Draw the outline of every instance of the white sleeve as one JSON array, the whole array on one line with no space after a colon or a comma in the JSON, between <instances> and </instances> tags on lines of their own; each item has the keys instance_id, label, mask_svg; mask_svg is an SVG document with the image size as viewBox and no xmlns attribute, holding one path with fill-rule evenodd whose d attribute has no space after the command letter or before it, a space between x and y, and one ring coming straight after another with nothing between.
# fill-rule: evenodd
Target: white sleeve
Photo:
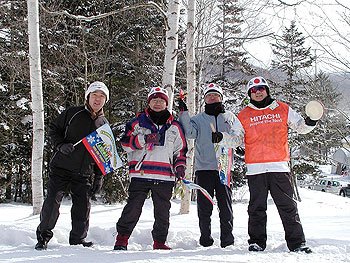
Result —
<instances>
[{"instance_id":1,"label":"white sleeve","mask_svg":"<svg viewBox=\"0 0 350 263\"><path fill-rule=\"evenodd\" d=\"M302 116L294 110L290 107L289 106L288 119L287 123L289 127L296 131L300 134L306 134L312 131L316 126L312 126L306 125L304 118L300 117Z\"/></svg>"},{"instance_id":2,"label":"white sleeve","mask_svg":"<svg viewBox=\"0 0 350 263\"><path fill-rule=\"evenodd\" d=\"M188 111L185 111L181 113L179 117L179 122L181 123L183 128L185 132L186 139L197 139L198 133L198 128L196 123L189 115Z\"/></svg>"},{"instance_id":3,"label":"white sleeve","mask_svg":"<svg viewBox=\"0 0 350 263\"><path fill-rule=\"evenodd\" d=\"M223 132L223 138L221 142L219 144L227 148L235 148L239 146L243 143L244 137L245 132L243 127L241 123L237 117L236 116L235 121L230 132L229 133L225 132Z\"/></svg>"}]
</instances>

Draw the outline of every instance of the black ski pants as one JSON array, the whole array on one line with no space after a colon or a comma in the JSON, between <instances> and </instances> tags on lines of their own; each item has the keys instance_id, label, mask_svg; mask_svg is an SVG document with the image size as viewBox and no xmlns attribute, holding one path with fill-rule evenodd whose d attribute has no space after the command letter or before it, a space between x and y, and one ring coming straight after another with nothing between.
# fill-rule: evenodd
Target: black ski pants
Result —
<instances>
[{"instance_id":1,"label":"black ski pants","mask_svg":"<svg viewBox=\"0 0 350 263\"><path fill-rule=\"evenodd\" d=\"M67 189L69 189L71 194L72 200L71 216L72 224L72 229L70 232L69 243L78 243L86 238L89 226L89 218L91 205L90 202L90 189L91 185L89 176L75 175L60 170L56 170L50 174L48 184L47 195L42 207L40 215L40 222L36 232L38 241L43 241L47 242L52 238L53 234L52 230L54 229L59 216L59 209L63 196Z\"/></svg>"},{"instance_id":2,"label":"black ski pants","mask_svg":"<svg viewBox=\"0 0 350 263\"><path fill-rule=\"evenodd\" d=\"M232 198L232 193L231 188L220 183L219 173L215 170L199 170L195 172L196 178L196 183L208 191L208 192L213 198L215 193L216 198L219 211L220 225L220 235L221 247L225 247L234 243L234 237L232 233L233 227ZM198 190L197 193L197 208L199 220L199 224L201 235L200 240L200 244L204 246L209 246L213 244L213 239L211 236L211 218L213 207L209 200Z\"/></svg>"},{"instance_id":3,"label":"black ski pants","mask_svg":"<svg viewBox=\"0 0 350 263\"><path fill-rule=\"evenodd\" d=\"M116 225L117 232L125 236L130 236L138 221L142 212L142 208L150 190L154 208L154 216L155 220L153 225L152 236L154 241L165 242L167 238L169 226L169 221L171 204L170 201L174 184L174 182L163 182L152 180L145 180L134 178L132 178L128 191L129 195L127 202Z\"/></svg>"},{"instance_id":4,"label":"black ski pants","mask_svg":"<svg viewBox=\"0 0 350 263\"><path fill-rule=\"evenodd\" d=\"M286 172L271 172L255 175L248 175L248 183L250 194L250 199L248 209L249 220L248 223L248 233L250 238L248 241L249 245L255 243L264 249L266 248L266 242L267 238L266 227L267 217L266 213L267 207L267 199L269 190L278 210L284 228L287 245L290 250L293 250L305 242L305 238L299 216L296 203L293 199L293 191L290 179L291 179L291 175Z\"/></svg>"}]
</instances>

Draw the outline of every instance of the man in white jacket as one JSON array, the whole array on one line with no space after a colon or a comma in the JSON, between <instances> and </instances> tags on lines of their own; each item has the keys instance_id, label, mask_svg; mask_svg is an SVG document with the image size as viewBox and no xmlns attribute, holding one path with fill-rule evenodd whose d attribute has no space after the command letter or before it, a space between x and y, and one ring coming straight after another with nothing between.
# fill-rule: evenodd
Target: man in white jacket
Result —
<instances>
[{"instance_id":1,"label":"man in white jacket","mask_svg":"<svg viewBox=\"0 0 350 263\"><path fill-rule=\"evenodd\" d=\"M270 97L268 84L264 78L260 77L255 77L248 82L247 91L250 98L250 102L246 108L241 111L238 115L239 122L236 122L230 133L223 133L223 139L221 143L226 146L233 147L239 146L244 140L245 146L245 161L247 168L247 173L250 195L250 199L248 208L249 220L248 225L249 241L249 251L263 251L266 247L267 236L266 231L266 225L267 217L266 213L268 192L270 192L279 212L284 228L287 245L290 251L311 253L311 249L305 245L305 238L299 216L296 203L293 199L293 193L289 166L288 127L290 127L299 133L304 134L309 132L315 128L316 122L308 117L305 120L297 113L285 103L275 100Z\"/></svg>"},{"instance_id":2,"label":"man in white jacket","mask_svg":"<svg viewBox=\"0 0 350 263\"><path fill-rule=\"evenodd\" d=\"M168 233L172 190L175 182L175 177L179 178L183 178L185 174L187 145L181 124L173 119L173 117L167 109L168 101L168 93L164 88L156 87L151 89L147 99L148 107L145 111L140 113L126 125L125 133L121 140L121 143L128 156L129 174L131 181L129 187L129 196L120 218L117 223L117 230L118 234L115 243L114 250L126 250L129 238L140 217L144 202L150 191L153 202L155 222L153 226L152 235L154 242L153 249L170 249L165 243Z\"/></svg>"}]
</instances>

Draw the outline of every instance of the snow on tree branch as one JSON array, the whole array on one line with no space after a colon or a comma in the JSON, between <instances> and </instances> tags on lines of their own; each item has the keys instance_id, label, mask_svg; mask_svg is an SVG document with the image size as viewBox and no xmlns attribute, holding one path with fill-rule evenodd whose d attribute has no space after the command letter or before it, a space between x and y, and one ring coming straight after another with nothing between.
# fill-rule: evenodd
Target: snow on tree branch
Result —
<instances>
[{"instance_id":1,"label":"snow on tree branch","mask_svg":"<svg viewBox=\"0 0 350 263\"><path fill-rule=\"evenodd\" d=\"M128 6L121 9L102 14L88 17L79 15L73 15L66 11L52 11L48 10L41 4L40 3L40 7L46 12L50 14L57 15L63 15L71 18L76 20L90 22L94 20L100 19L103 18L133 9L145 7L150 7L154 8L159 11L161 15L165 18L166 18L166 14L165 12L159 5L152 1L147 2L149 3L136 4L132 6Z\"/></svg>"}]
</instances>

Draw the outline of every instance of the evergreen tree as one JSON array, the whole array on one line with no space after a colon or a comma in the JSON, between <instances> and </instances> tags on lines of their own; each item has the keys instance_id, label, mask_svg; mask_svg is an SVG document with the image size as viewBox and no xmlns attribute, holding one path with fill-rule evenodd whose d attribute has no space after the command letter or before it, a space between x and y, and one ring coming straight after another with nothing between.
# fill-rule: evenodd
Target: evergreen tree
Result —
<instances>
[{"instance_id":1,"label":"evergreen tree","mask_svg":"<svg viewBox=\"0 0 350 263\"><path fill-rule=\"evenodd\" d=\"M243 22L242 15L243 8L238 5L238 3L228 0L218 0L219 6L220 14L216 24L216 33L214 37L217 41L218 45L211 50L210 63L215 67L214 70L215 74L212 77L210 81L216 83L222 87L225 95L225 108L237 114L242 108L242 102L246 95L245 88L246 83L245 76L248 74L252 74L253 70L251 66L247 61L246 52L242 51L243 41L238 39L241 32L241 26ZM243 180L244 173L243 169L244 165L244 160L240 155L236 154L234 155L235 163L235 169L231 176L232 184L233 187L238 187L245 183Z\"/></svg>"},{"instance_id":2,"label":"evergreen tree","mask_svg":"<svg viewBox=\"0 0 350 263\"><path fill-rule=\"evenodd\" d=\"M67 17L59 17L45 14L45 28L43 33L48 41L44 43L45 49L45 64L52 75L50 87L56 91L56 101L50 105L54 106L50 111L56 114L61 105L66 106L84 103L83 93L88 83L97 80L105 82L110 90L110 101L105 108L105 114L110 122L117 140L121 135L125 122L134 117L136 113L144 108L149 87L161 84L163 47L164 35L164 19L158 12L152 9L134 9L101 19L88 22L77 21ZM132 6L136 1L114 1L110 0L98 1L77 1L67 1L55 2L47 1L47 8L53 11L65 10L74 15L92 16L120 9L125 6ZM128 176L125 168L121 168L113 174L105 178L104 189L115 189L111 192L103 192L104 201L111 202L123 200L125 196L118 183L127 184ZM117 177L123 180L109 180ZM122 155L125 163L126 163L126 156ZM62 96L57 96L59 91ZM120 147L119 152L123 152Z\"/></svg>"},{"instance_id":3,"label":"evergreen tree","mask_svg":"<svg viewBox=\"0 0 350 263\"><path fill-rule=\"evenodd\" d=\"M290 27L285 29L282 36L273 46L273 52L277 59L273 61L273 66L281 71L285 74L286 78L279 82L274 83L277 93L281 100L286 100L292 108L296 110L306 117L304 112L306 103L312 100L317 100L322 101L326 108L336 108L342 95L333 87L328 75L322 72L314 77L308 77L307 71L315 61L315 57L311 55L310 48L305 47L305 37L298 30L294 21L292 21ZM298 178L303 179L306 173L318 174L317 165L329 163L330 148L339 147L341 136L339 128L344 131L345 124L344 119L339 113L333 112L328 112L326 118L321 119L314 130L308 134L304 135L299 135L291 130L289 134L289 139L292 158L292 163Z\"/></svg>"},{"instance_id":4,"label":"evergreen tree","mask_svg":"<svg viewBox=\"0 0 350 263\"><path fill-rule=\"evenodd\" d=\"M312 163L323 164L330 163L331 151L333 149L341 147L341 140L350 132L344 116L334 109L337 109L342 95L333 87L328 75L322 72L316 75L308 91L312 99L320 101L323 103L326 109L326 116L319 121L318 120L317 126L311 133L304 135L298 136L300 146L302 155L307 157L307 160L314 162ZM328 111L327 109L332 109Z\"/></svg>"},{"instance_id":5,"label":"evergreen tree","mask_svg":"<svg viewBox=\"0 0 350 263\"><path fill-rule=\"evenodd\" d=\"M1 189L0 194L0 201L9 200L15 200L25 202L31 202L30 172L31 160L31 120L30 93L28 63L28 46L27 25L23 22L26 16L26 1L3 1L0 8L1 17L0 24L2 34L0 34L0 101L3 106L0 112L0 171L1 175L0 184Z\"/></svg>"},{"instance_id":6,"label":"evergreen tree","mask_svg":"<svg viewBox=\"0 0 350 263\"><path fill-rule=\"evenodd\" d=\"M89 22L83 22L66 16L49 13L41 9L40 16L40 27L43 86L45 113L45 132L47 132L47 126L64 108L85 103L84 91L88 84L96 80L104 81L110 89L111 98L105 109L105 113L115 131L116 140L123 131L123 124L134 116L135 112L143 109L149 87L161 84L164 31L165 26L163 17L155 9L137 9ZM30 92L28 62L28 42L26 18L26 1L3 1L0 11L2 15L0 19L1 30L5 33L0 35L0 101L6 106L0 112L1 119L0 128L1 157L0 164L1 178L0 182L1 192L0 200L9 199L30 202L31 198L30 172L31 148L31 125ZM114 1L110 0L94 1L89 0L55 1L44 0L40 3L49 11L66 11L73 15L92 16L116 10L139 3L139 1ZM106 179L106 189L115 189L108 194L103 193L104 200L111 202L125 199L125 193L120 187L120 181L124 184L129 180L125 166ZM45 142L45 159L44 180L48 174L48 164L52 154L52 147L46 133ZM161 5L162 1L154 1ZM125 163L126 156L122 155ZM122 180L115 180L116 176Z\"/></svg>"},{"instance_id":7,"label":"evergreen tree","mask_svg":"<svg viewBox=\"0 0 350 263\"><path fill-rule=\"evenodd\" d=\"M305 105L310 99L310 93L308 93L311 83L307 77L306 72L312 65L315 59L310 52L310 48L304 47L305 41L305 37L298 30L294 21L292 21L289 28L285 28L281 38L272 44L273 50L273 54L275 55L276 59L272 61L273 68L280 70L283 74L278 81L272 84L275 96L279 99L286 102L295 110L303 113ZM291 133L290 143L292 151L297 149L296 145L298 144L296 133Z\"/></svg>"},{"instance_id":8,"label":"evergreen tree","mask_svg":"<svg viewBox=\"0 0 350 263\"><path fill-rule=\"evenodd\" d=\"M283 74L281 80L273 84L275 93L278 99L286 102L295 110L302 113L306 104L310 99L310 94L308 91L312 83L306 76L307 71L315 60L310 51L310 47L305 47L305 38L302 33L298 31L295 21L292 21L289 28L286 27L283 31L282 37L272 44L273 53L276 59L272 61L272 66L276 69L280 70ZM313 131L309 136L299 135L291 129L289 129L289 145L291 157L291 167L293 172L293 165L298 165L298 168L307 167L303 164L310 162L309 157L301 154L301 146L305 143L309 146L312 140ZM297 170L303 172L301 168Z\"/></svg>"},{"instance_id":9,"label":"evergreen tree","mask_svg":"<svg viewBox=\"0 0 350 263\"><path fill-rule=\"evenodd\" d=\"M283 72L286 77L278 82L279 88L276 89L294 109L301 110L308 98L306 90L309 83L308 79L306 77L306 72L312 65L316 58L311 55L310 47L305 47L305 38L302 33L298 31L295 21L292 21L289 28L285 27L281 38L276 40L276 43L272 43L272 50L275 58L272 62L272 67Z\"/></svg>"},{"instance_id":10,"label":"evergreen tree","mask_svg":"<svg viewBox=\"0 0 350 263\"><path fill-rule=\"evenodd\" d=\"M242 16L243 8L238 5L238 3L228 0L219 0L219 5L220 15L216 25L216 34L214 37L218 42L217 46L211 50L210 62L218 68L215 70L215 74L212 78L212 81L220 85L223 89L227 99L225 104L228 108L236 113L240 111L241 102L246 95L243 88L246 82L244 78L245 74L251 74L253 71L250 64L247 61L246 52L242 51L243 41L238 39L241 32L241 26L243 22Z\"/></svg>"}]
</instances>

